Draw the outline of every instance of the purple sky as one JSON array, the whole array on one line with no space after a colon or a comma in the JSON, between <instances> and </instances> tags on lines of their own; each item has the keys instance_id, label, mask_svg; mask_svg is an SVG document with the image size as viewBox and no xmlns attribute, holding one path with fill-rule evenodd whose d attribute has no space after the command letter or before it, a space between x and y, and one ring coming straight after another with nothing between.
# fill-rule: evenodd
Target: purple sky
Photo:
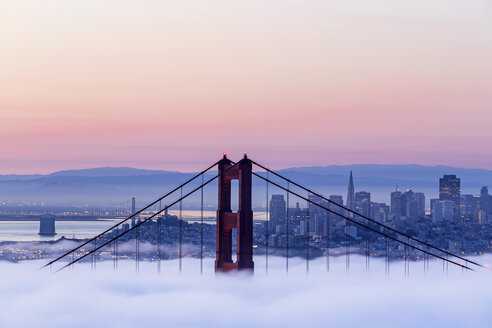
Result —
<instances>
[{"instance_id":1,"label":"purple sky","mask_svg":"<svg viewBox=\"0 0 492 328\"><path fill-rule=\"evenodd\" d=\"M4 0L0 5L0 173L42 173L63 169L102 166L130 166L155 169L196 170L217 159L226 150L235 158L245 153L275 168L297 165L319 165L365 163L400 163L439 164L492 169L492 60L492 5L487 1L438 0L370 1L357 0L251 1L140 1Z\"/></svg>"}]
</instances>

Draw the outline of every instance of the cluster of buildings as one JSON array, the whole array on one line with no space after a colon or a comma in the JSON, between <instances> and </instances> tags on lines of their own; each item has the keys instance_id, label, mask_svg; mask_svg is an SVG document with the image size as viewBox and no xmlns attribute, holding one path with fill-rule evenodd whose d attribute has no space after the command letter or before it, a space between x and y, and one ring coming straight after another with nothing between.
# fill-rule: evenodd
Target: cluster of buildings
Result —
<instances>
[{"instance_id":1,"label":"cluster of buildings","mask_svg":"<svg viewBox=\"0 0 492 328\"><path fill-rule=\"evenodd\" d=\"M311 256L322 256L328 248L336 252L337 248L347 246L357 252L367 250L372 255L398 257L405 256L405 249L399 244L344 219L339 214L367 225L367 221L337 205L339 205L411 236L440 248L469 255L474 254L481 254L492 251L492 198L487 187L482 187L479 195L461 195L461 180L454 175L444 175L439 181L439 199L431 199L427 204L424 193L409 190L392 192L390 205L372 201L370 191L355 191L353 175L350 173L346 199L341 195L331 195L327 197L328 201L316 195L310 195L309 199L314 203L301 207L299 203L289 207L284 195L272 195L268 205L268 220L255 220L253 230L256 255L265 252L266 246L279 250L288 247L290 256L305 256L307 247L311 252ZM141 241L162 246L161 259L172 259L178 256L177 242L181 240L186 246L183 250L183 256L197 256L213 257L215 253L215 225L210 224L188 223L167 212L157 220L151 220L139 227L138 237ZM141 222L142 218L135 215L132 220L111 231L105 238L109 240ZM55 234L54 216L45 216L40 219L40 234ZM16 255L6 249L10 244L5 244L0 249L0 258L6 258L10 260L21 260L26 254ZM135 230L119 239L122 243L129 242L132 246L137 235ZM156 259L155 247L150 247L141 258ZM119 252L122 257L133 257L134 247ZM422 254L413 250L408 256L417 260ZM385 228L372 223L371 228L386 233ZM111 257L111 252L104 251L97 253L99 257ZM29 258L47 256L46 250L38 254L33 254ZM135 201L133 197L131 213L136 214ZM233 234L233 245L235 245L235 234Z\"/></svg>"},{"instance_id":2,"label":"cluster of buildings","mask_svg":"<svg viewBox=\"0 0 492 328\"><path fill-rule=\"evenodd\" d=\"M375 202L371 200L371 193L366 191L355 191L353 177L351 171L346 201L341 195L331 195L327 197L331 202L314 195L308 196L311 201L340 214L367 225L367 221L336 205L338 204L386 225L434 244L438 244L447 249L455 248L459 251L477 252L486 251L491 247L489 237L492 224L492 197L484 186L479 195L461 195L461 180L454 175L444 175L439 181L439 199L430 199L430 211L426 211L426 198L424 193L411 190L391 192L391 204ZM366 238L366 230L314 204L309 204L307 208L300 208L298 203L295 208L288 208L283 195L273 195L269 204L269 219L268 228L271 234L269 244L280 247L289 239L289 245L305 245L305 236L309 236L315 245L318 240L320 246L329 244L333 247L343 246L349 237L353 245ZM374 236L375 243L382 237ZM288 234L286 220L289 222Z\"/></svg>"}]
</instances>

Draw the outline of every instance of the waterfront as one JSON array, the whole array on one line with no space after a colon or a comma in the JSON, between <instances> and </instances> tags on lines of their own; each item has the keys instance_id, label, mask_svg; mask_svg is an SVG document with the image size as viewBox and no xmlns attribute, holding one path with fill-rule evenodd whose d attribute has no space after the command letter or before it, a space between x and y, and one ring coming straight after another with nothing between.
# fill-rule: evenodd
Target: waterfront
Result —
<instances>
[{"instance_id":1,"label":"waterfront","mask_svg":"<svg viewBox=\"0 0 492 328\"><path fill-rule=\"evenodd\" d=\"M20 220L6 221L0 221L0 241L50 241L59 239L63 236L67 238L87 238L92 237L115 224L119 220L111 219L102 219L98 220L76 221L56 221L56 235L52 236L41 236L38 234L39 230L39 221L24 221Z\"/></svg>"},{"instance_id":2,"label":"waterfront","mask_svg":"<svg viewBox=\"0 0 492 328\"><path fill-rule=\"evenodd\" d=\"M96 220L62 221L56 221L55 225L56 229L56 235L52 236L39 236L39 220L24 221L26 220L13 219L8 221L0 221L0 241L47 241L58 240L63 236L67 238L75 238L80 239L93 237L121 221L123 219L112 219L100 218ZM199 210L182 210L182 218L190 223L195 222L199 222L201 214ZM207 224L215 224L215 211L204 211L204 219ZM254 218L260 220L265 218L265 212L255 212ZM168 214L179 216L179 211L172 210Z\"/></svg>"}]
</instances>

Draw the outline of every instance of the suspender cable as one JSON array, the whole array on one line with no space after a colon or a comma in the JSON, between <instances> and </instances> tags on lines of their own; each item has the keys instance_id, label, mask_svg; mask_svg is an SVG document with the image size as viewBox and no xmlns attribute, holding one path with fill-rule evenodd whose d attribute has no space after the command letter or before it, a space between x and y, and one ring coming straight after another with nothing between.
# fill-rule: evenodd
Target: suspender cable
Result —
<instances>
[{"instance_id":1,"label":"suspender cable","mask_svg":"<svg viewBox=\"0 0 492 328\"><path fill-rule=\"evenodd\" d=\"M346 211L373 223L377 225L385 228L392 232L411 239L413 241L444 253L448 255L468 262L480 267L485 268L485 266L473 261L467 260L467 259L455 254L453 254L445 250L431 245L425 242L419 240L411 236L401 232L368 217L360 214L353 210L337 203L299 184L294 182L256 162L252 160L252 163L261 168L265 170L286 181L290 182L297 187L298 187L317 196L326 201ZM373 229L370 230L374 231Z\"/></svg>"},{"instance_id":2,"label":"suspender cable","mask_svg":"<svg viewBox=\"0 0 492 328\"><path fill-rule=\"evenodd\" d=\"M328 212L326 212L326 272L329 272L330 266L330 242L331 238L330 219L330 213Z\"/></svg>"},{"instance_id":3,"label":"suspender cable","mask_svg":"<svg viewBox=\"0 0 492 328\"><path fill-rule=\"evenodd\" d=\"M415 246L411 245L392 236L388 234L379 231L353 219L336 212L329 208L323 205L314 202L294 191L289 191L297 197L317 206L350 222L357 226L367 229L380 235L386 237L403 245L406 245L416 250L424 252L426 251ZM433 253L427 252L430 255L434 257L448 262L461 267L465 265L458 263L454 261L445 259L444 257ZM286 188L274 182L268 181L273 185L283 190L287 190ZM264 180L266 179L253 172L253 174ZM473 270L471 267L463 267L468 270Z\"/></svg>"},{"instance_id":4,"label":"suspender cable","mask_svg":"<svg viewBox=\"0 0 492 328\"><path fill-rule=\"evenodd\" d=\"M350 235L349 237L350 231L350 221L346 221L345 224L345 228L346 246L346 271L349 271L350 265Z\"/></svg>"},{"instance_id":5,"label":"suspender cable","mask_svg":"<svg viewBox=\"0 0 492 328\"><path fill-rule=\"evenodd\" d=\"M159 198L150 204L141 209L135 213L132 213L130 216L111 227L107 229L98 235L92 238L81 244L77 247L61 255L47 263L42 268L46 267L58 261L66 256L68 256L71 252L81 248L86 245L90 244L96 239L105 234L113 230L124 223L138 215L152 206L156 204L163 199L166 198L184 186L188 184L197 178L202 174L210 170L218 164L218 161L201 172L197 174L179 186L175 188L163 196ZM207 184L213 180L208 181Z\"/></svg>"},{"instance_id":6,"label":"suspender cable","mask_svg":"<svg viewBox=\"0 0 492 328\"><path fill-rule=\"evenodd\" d=\"M426 255L424 252L422 256L422 261L424 265L424 276L426 273Z\"/></svg>"},{"instance_id":7,"label":"suspender cable","mask_svg":"<svg viewBox=\"0 0 492 328\"><path fill-rule=\"evenodd\" d=\"M182 188L180 188L180 192L179 211L179 223L178 221L179 229L179 255L178 253L179 259L179 271L181 274L182 268L182 204L183 192Z\"/></svg>"},{"instance_id":8,"label":"suspender cable","mask_svg":"<svg viewBox=\"0 0 492 328\"><path fill-rule=\"evenodd\" d=\"M371 251L371 231L367 230L368 236L367 253L368 257L367 258L367 267L368 271L370 269ZM368 222L369 227L371 227L371 222Z\"/></svg>"},{"instance_id":9,"label":"suspender cable","mask_svg":"<svg viewBox=\"0 0 492 328\"><path fill-rule=\"evenodd\" d=\"M95 239L94 242L94 246L93 261L94 261L93 268L94 272L96 269L96 264L97 256L97 252L95 251L97 248L97 239Z\"/></svg>"},{"instance_id":10,"label":"suspender cable","mask_svg":"<svg viewBox=\"0 0 492 328\"><path fill-rule=\"evenodd\" d=\"M124 231L111 239L104 243L96 249L85 254L81 256L74 261L67 264L60 268L55 272L58 272L78 262L91 255L95 251L107 245L117 239L123 236L132 231L142 224L152 219L162 212L157 212L152 215L129 229ZM214 177L208 180L202 185L194 189L179 199L166 206L162 211L165 211L175 205L179 203L181 200L186 198L197 191L202 187L208 184L217 179L219 175L215 175ZM226 169L224 173L236 166L235 162L234 165ZM49 263L44 266L45 267L52 265Z\"/></svg>"},{"instance_id":11,"label":"suspender cable","mask_svg":"<svg viewBox=\"0 0 492 328\"><path fill-rule=\"evenodd\" d=\"M306 218L306 272L308 275L309 271L309 249L310 245L309 241L310 235L309 237L310 229L310 207L309 209L310 204L309 201L308 202L307 201ZM308 201L309 200L309 193L308 192Z\"/></svg>"},{"instance_id":12,"label":"suspender cable","mask_svg":"<svg viewBox=\"0 0 492 328\"><path fill-rule=\"evenodd\" d=\"M390 262L390 251L389 244L389 240L386 236L386 269L386 276L389 276ZM388 234L389 233L386 229L386 233Z\"/></svg>"},{"instance_id":13,"label":"suspender cable","mask_svg":"<svg viewBox=\"0 0 492 328\"><path fill-rule=\"evenodd\" d=\"M270 223L269 206L269 181L268 183L269 175L268 177L269 172L267 171L266 170L266 175L267 179L266 184L266 221L265 228L266 226L265 233L265 252L266 250L265 256L265 260L266 274L268 274L268 267L269 247L269 227Z\"/></svg>"},{"instance_id":14,"label":"suspender cable","mask_svg":"<svg viewBox=\"0 0 492 328\"><path fill-rule=\"evenodd\" d=\"M161 228L162 220L162 215L159 215L157 219L157 271L159 275L161 271L161 236L162 232ZM163 211L162 210L162 205L160 200L159 202L159 212Z\"/></svg>"},{"instance_id":15,"label":"suspender cable","mask_svg":"<svg viewBox=\"0 0 492 328\"><path fill-rule=\"evenodd\" d=\"M368 230L366 230L364 231L365 239L365 244L366 248L365 252L366 258L366 272L369 268L369 243Z\"/></svg>"},{"instance_id":16,"label":"suspender cable","mask_svg":"<svg viewBox=\"0 0 492 328\"><path fill-rule=\"evenodd\" d=\"M136 244L136 256L135 254L136 265L135 270L136 268L136 273L140 272L139 271L139 227L137 226L136 230L135 228Z\"/></svg>"},{"instance_id":17,"label":"suspender cable","mask_svg":"<svg viewBox=\"0 0 492 328\"><path fill-rule=\"evenodd\" d=\"M446 275L448 275L448 263L450 262L446 261ZM446 260L448 260L448 256L446 253Z\"/></svg>"},{"instance_id":18,"label":"suspender cable","mask_svg":"<svg viewBox=\"0 0 492 328\"><path fill-rule=\"evenodd\" d=\"M429 255L425 254L427 258L426 260L427 264L426 262L427 268L427 272L429 272ZM429 251L429 247L427 245L427 251Z\"/></svg>"},{"instance_id":19,"label":"suspender cable","mask_svg":"<svg viewBox=\"0 0 492 328\"><path fill-rule=\"evenodd\" d=\"M289 229L289 196L290 192L288 191L287 191L286 200L287 200L286 207L286 272L288 272L289 260L289 234L290 236ZM290 185L288 181L287 186L287 190L289 190L290 190Z\"/></svg>"},{"instance_id":20,"label":"suspender cable","mask_svg":"<svg viewBox=\"0 0 492 328\"><path fill-rule=\"evenodd\" d=\"M203 274L203 256L204 244L203 246L204 240L203 230L204 226L204 194L203 187L199 190L201 190L201 212L200 231L200 274ZM202 173L202 186L204 182L204 177Z\"/></svg>"},{"instance_id":21,"label":"suspender cable","mask_svg":"<svg viewBox=\"0 0 492 328\"><path fill-rule=\"evenodd\" d=\"M116 267L117 263L116 265L117 253L117 242L116 239L113 243L113 270L116 271Z\"/></svg>"},{"instance_id":22,"label":"suspender cable","mask_svg":"<svg viewBox=\"0 0 492 328\"><path fill-rule=\"evenodd\" d=\"M409 247L405 246L405 278L408 274L408 248Z\"/></svg>"},{"instance_id":23,"label":"suspender cable","mask_svg":"<svg viewBox=\"0 0 492 328\"><path fill-rule=\"evenodd\" d=\"M407 262L408 262L407 267L407 276L411 275L410 274L410 265L411 255L411 251L409 247L407 247L407 254L408 252L407 259L408 257ZM410 241L408 237L407 239L407 243L410 244Z\"/></svg>"}]
</instances>

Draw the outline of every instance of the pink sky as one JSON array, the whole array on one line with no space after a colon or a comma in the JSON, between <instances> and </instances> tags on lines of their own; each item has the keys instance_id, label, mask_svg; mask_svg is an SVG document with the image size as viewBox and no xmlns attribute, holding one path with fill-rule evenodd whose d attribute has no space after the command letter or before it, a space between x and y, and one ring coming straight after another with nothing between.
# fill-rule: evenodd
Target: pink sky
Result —
<instances>
[{"instance_id":1,"label":"pink sky","mask_svg":"<svg viewBox=\"0 0 492 328\"><path fill-rule=\"evenodd\" d=\"M44 0L5 0L0 3L0 173L43 173L63 169L102 166L130 166L155 169L196 170L215 160L226 150L235 158L245 153L275 168L292 166L364 163L411 163L492 168L492 6L489 1L439 0L367 1L363 0L187 1Z\"/></svg>"}]
</instances>

